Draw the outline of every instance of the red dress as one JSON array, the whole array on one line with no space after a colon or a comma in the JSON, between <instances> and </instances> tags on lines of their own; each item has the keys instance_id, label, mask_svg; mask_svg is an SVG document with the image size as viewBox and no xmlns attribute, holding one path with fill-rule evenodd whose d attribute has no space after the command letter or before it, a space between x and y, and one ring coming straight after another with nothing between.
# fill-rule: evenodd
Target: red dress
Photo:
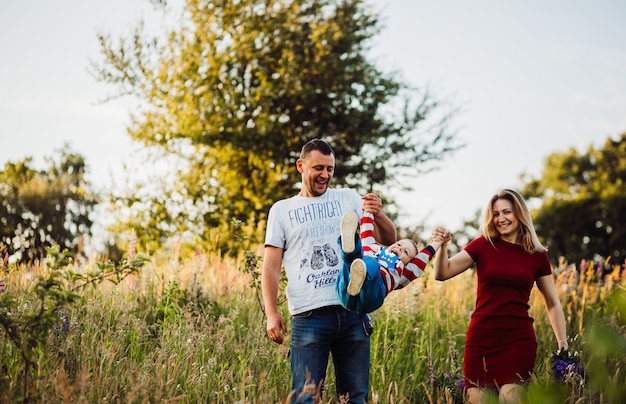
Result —
<instances>
[{"instance_id":1,"label":"red dress","mask_svg":"<svg viewBox=\"0 0 626 404\"><path fill-rule=\"evenodd\" d=\"M475 261L478 284L476 306L471 318L467 334L464 355L464 371L467 388L474 387L499 386L510 383L528 383L534 368L537 345L533 325L533 319L528 315L530 293L536 279L552 273L550 262L546 253L526 254L520 245L512 244L500 239L493 239L494 247L488 240L481 236L469 243L464 249Z\"/></svg>"}]
</instances>

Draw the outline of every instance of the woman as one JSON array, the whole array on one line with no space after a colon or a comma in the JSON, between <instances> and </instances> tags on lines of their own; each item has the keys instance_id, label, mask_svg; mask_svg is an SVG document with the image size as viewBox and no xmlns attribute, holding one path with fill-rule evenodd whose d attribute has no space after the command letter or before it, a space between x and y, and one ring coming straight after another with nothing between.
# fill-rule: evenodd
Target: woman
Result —
<instances>
[{"instance_id":1,"label":"woman","mask_svg":"<svg viewBox=\"0 0 626 404\"><path fill-rule=\"evenodd\" d=\"M470 403L486 402L488 391L497 393L501 402L510 403L521 402L534 367L537 347L532 318L528 314L528 303L532 287L535 282L544 299L548 315L560 349L568 349L564 314L558 298L546 249L538 240L527 205L521 196L515 191L504 189L492 197L486 209L480 231L481 235L452 257L448 258L447 243L442 244L442 252L435 257L435 276L437 280L446 280L458 275L475 265L478 282L476 304L467 333L464 355L464 369L465 381Z\"/></svg>"}]
</instances>

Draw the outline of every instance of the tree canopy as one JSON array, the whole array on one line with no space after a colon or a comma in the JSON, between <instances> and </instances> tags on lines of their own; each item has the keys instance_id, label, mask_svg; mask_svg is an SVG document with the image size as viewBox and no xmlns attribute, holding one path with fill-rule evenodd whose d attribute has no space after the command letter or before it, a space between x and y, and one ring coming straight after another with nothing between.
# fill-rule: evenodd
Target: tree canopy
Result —
<instances>
[{"instance_id":1,"label":"tree canopy","mask_svg":"<svg viewBox=\"0 0 626 404\"><path fill-rule=\"evenodd\" d=\"M236 219L248 224L253 230L261 225L272 202L295 194L300 179L294 166L300 147L311 138L323 138L334 146L337 161L336 184L352 186L361 192L402 184L402 177L433 169L433 164L460 146L447 125L454 110L446 109L426 91L417 89L395 79L394 74L381 71L368 57L370 40L381 30L379 20L363 0L216 0L187 0L178 24L162 36L152 37L145 33L140 20L133 35L115 40L109 35L99 35L103 60L92 64L94 77L117 88L116 96L132 95L140 101L142 107L132 115L129 133L132 138L167 155L180 156L175 187L170 188L186 207L184 212L173 213L164 199L147 198L142 201L118 195L131 209L134 204L156 204L161 207L148 209L164 213L170 223L178 222L206 240L216 233L227 236L231 220ZM150 223L136 223L144 228Z\"/></svg>"},{"instance_id":2,"label":"tree canopy","mask_svg":"<svg viewBox=\"0 0 626 404\"><path fill-rule=\"evenodd\" d=\"M42 170L33 169L32 158L28 157L20 161L6 163L0 174L0 251L21 261L30 261L42 259L46 254L46 248L56 243L63 249L78 252L81 236L90 234L92 222L90 215L97 201L88 190L88 184L84 177L86 165L83 157L70 151L67 146L58 152L57 158L47 158L49 168Z\"/></svg>"},{"instance_id":3,"label":"tree canopy","mask_svg":"<svg viewBox=\"0 0 626 404\"><path fill-rule=\"evenodd\" d=\"M592 146L583 154L572 148L563 153L552 153L546 158L542 175L537 178L527 178L524 192L526 196L539 198L542 202L540 207L535 213L535 222L538 233L545 241L549 248L551 257L557 259L562 256L571 261L578 261L582 259L605 258L610 257L617 262L622 262L626 256L626 230L622 224L626 215L626 132L617 139L608 138L602 147L595 148Z\"/></svg>"}]
</instances>

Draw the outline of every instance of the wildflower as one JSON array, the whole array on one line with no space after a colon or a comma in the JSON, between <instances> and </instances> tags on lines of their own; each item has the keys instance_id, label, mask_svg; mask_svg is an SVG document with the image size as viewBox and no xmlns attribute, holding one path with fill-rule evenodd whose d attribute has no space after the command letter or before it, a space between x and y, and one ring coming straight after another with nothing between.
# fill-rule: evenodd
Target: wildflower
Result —
<instances>
[{"instance_id":1,"label":"wildflower","mask_svg":"<svg viewBox=\"0 0 626 404\"><path fill-rule=\"evenodd\" d=\"M426 380L427 385L434 387L436 385L436 381L433 363L430 355L429 354L427 358L428 360L428 373L429 377L427 381Z\"/></svg>"},{"instance_id":2,"label":"wildflower","mask_svg":"<svg viewBox=\"0 0 626 404\"><path fill-rule=\"evenodd\" d=\"M463 376L455 373L451 373L447 369L444 374L445 382L446 380L446 385L450 385L455 387L457 391L463 392L465 388L465 385Z\"/></svg>"},{"instance_id":3,"label":"wildflower","mask_svg":"<svg viewBox=\"0 0 626 404\"><path fill-rule=\"evenodd\" d=\"M579 382L583 385L586 377L585 369L580 363L580 359L577 352L572 352L568 350L557 350L552 357L552 366L554 378L558 382Z\"/></svg>"},{"instance_id":4,"label":"wildflower","mask_svg":"<svg viewBox=\"0 0 626 404\"><path fill-rule=\"evenodd\" d=\"M6 285L4 281L0 279L0 293L4 293L5 291L5 289Z\"/></svg>"},{"instance_id":5,"label":"wildflower","mask_svg":"<svg viewBox=\"0 0 626 404\"><path fill-rule=\"evenodd\" d=\"M62 308L55 311L55 313L57 320L53 325L53 334L58 344L59 343L66 338L69 333L70 329L70 318L65 309Z\"/></svg>"},{"instance_id":6,"label":"wildflower","mask_svg":"<svg viewBox=\"0 0 626 404\"><path fill-rule=\"evenodd\" d=\"M64 313L63 317L63 322L62 331L66 333L69 332L70 324L70 319L68 315Z\"/></svg>"}]
</instances>

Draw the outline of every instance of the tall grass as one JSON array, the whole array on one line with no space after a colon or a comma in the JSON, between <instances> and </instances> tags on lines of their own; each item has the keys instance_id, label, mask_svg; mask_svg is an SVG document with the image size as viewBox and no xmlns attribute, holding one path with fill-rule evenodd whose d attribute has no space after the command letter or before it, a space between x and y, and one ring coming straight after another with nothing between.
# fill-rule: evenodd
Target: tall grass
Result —
<instances>
[{"instance_id":1,"label":"tall grass","mask_svg":"<svg viewBox=\"0 0 626 404\"><path fill-rule=\"evenodd\" d=\"M265 321L256 290L249 285L251 275L241 270L245 259L225 258L215 253L200 254L184 259L173 253L158 255L136 275L132 275L116 286L103 284L85 294L80 303L67 308L44 346L39 347L39 374L35 375L32 395L28 401L51 403L93 403L97 402L152 403L156 402L267 403L284 403L290 392L289 343L279 346L270 342L265 336ZM428 271L408 287L391 295L381 309L373 314L374 326L371 355L371 403L463 403L465 398L459 388L465 333L475 298L475 277L470 271L444 283L434 281ZM585 384L555 383L550 368L550 356L557 346L539 294L534 291L531 297L531 311L539 344L535 377L529 388L528 402L613 403L626 401L626 331L626 294L624 268L617 267L601 281L594 273L563 262L557 269L557 285L566 315L569 334L579 336L571 347L579 351L589 376ZM2 366L0 370L0 402L20 402L24 383L19 372L20 356L5 335L0 331ZM2 274L6 293L14 293L23 309L32 304L29 287L42 268L20 268ZM334 378L331 367L322 401L334 403ZM287 309L284 303L281 308L287 319Z\"/></svg>"}]
</instances>

